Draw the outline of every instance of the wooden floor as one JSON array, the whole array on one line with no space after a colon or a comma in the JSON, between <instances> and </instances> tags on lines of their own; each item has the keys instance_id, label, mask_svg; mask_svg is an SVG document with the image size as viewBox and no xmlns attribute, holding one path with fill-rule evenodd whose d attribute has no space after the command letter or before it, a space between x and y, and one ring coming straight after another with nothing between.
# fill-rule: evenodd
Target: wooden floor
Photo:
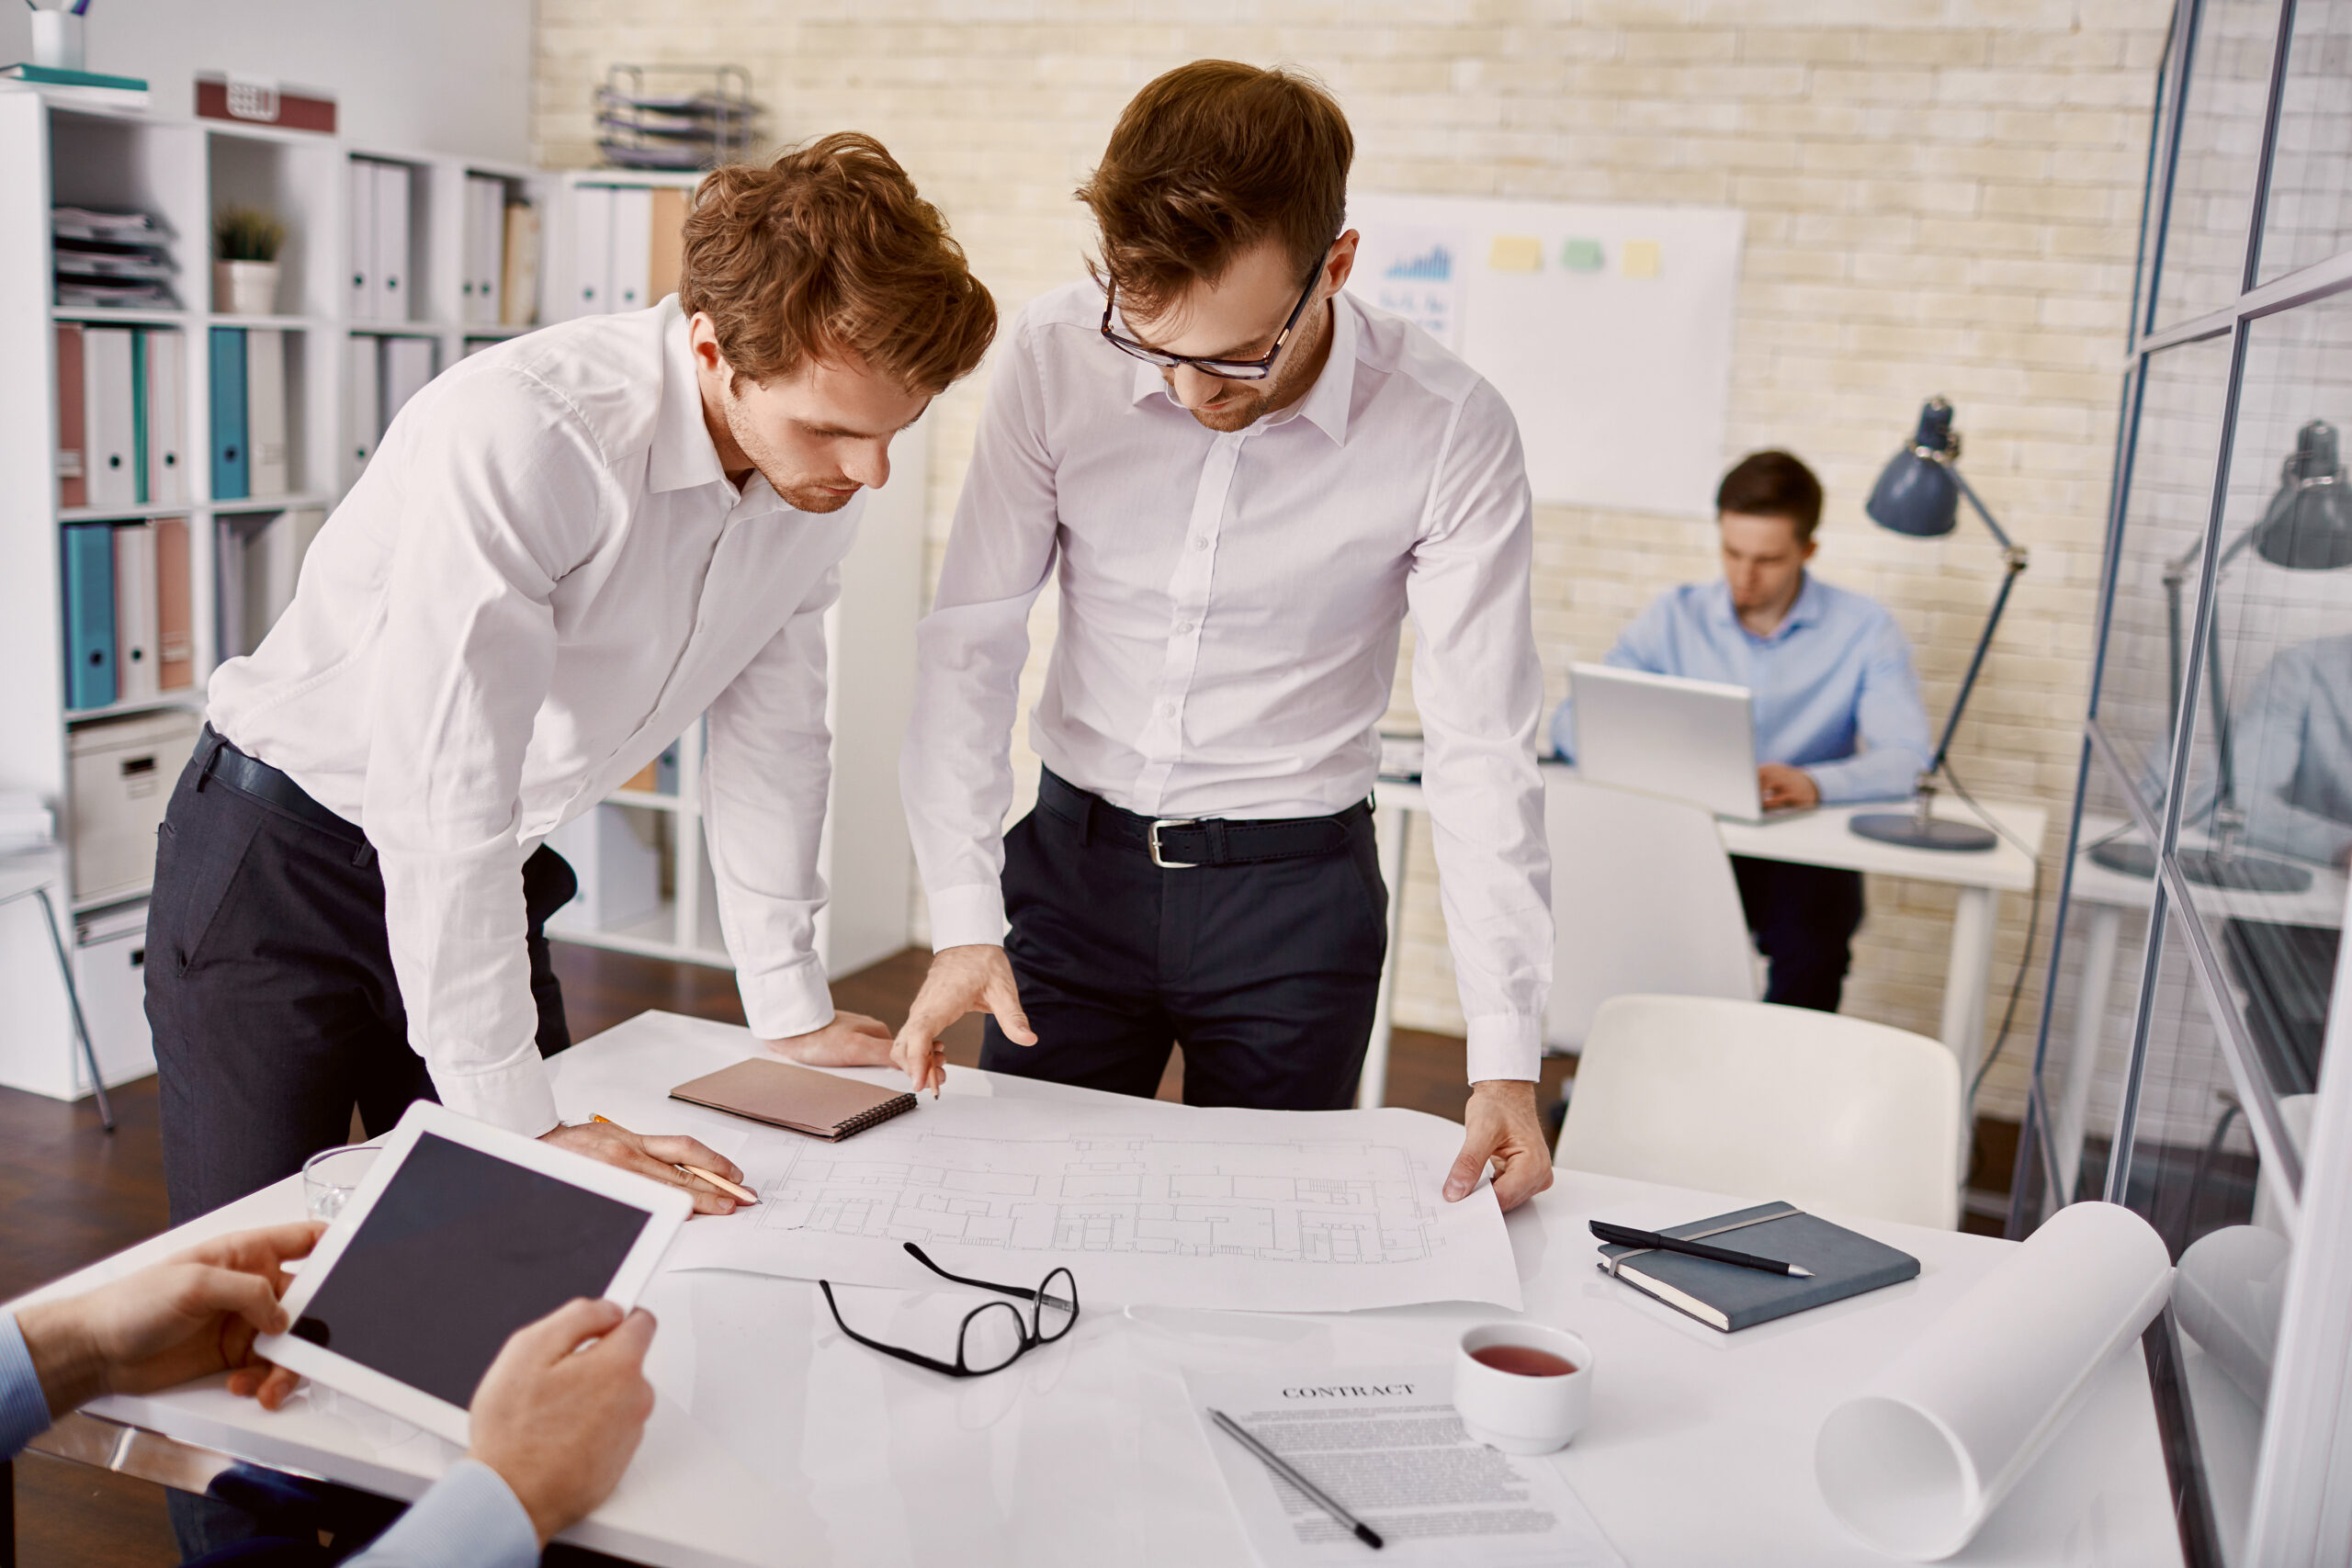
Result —
<instances>
[{"instance_id":1,"label":"wooden floor","mask_svg":"<svg viewBox=\"0 0 2352 1568\"><path fill-rule=\"evenodd\" d=\"M155 1084L152 1078L123 1087L112 1096L120 1125L111 1137L101 1131L94 1102L69 1105L0 1089L0 1301L125 1247L166 1227ZM31 1453L16 1464L18 1561L31 1568L161 1568L178 1561L165 1519L161 1487ZM739 1023L744 1021L731 973L558 942L555 953L573 1038L582 1040L650 1008ZM1394 1037L1386 1100L1459 1121L1466 1097L1462 1039L1400 1029ZM834 984L837 1006L900 1023L924 973L928 954L912 948ZM949 1032L950 1061L974 1066L979 1051L980 1021L974 1016ZM1544 1099L1556 1100L1568 1065L1547 1061ZM1173 1099L1181 1089L1181 1061L1172 1061L1160 1095Z\"/></svg>"}]
</instances>

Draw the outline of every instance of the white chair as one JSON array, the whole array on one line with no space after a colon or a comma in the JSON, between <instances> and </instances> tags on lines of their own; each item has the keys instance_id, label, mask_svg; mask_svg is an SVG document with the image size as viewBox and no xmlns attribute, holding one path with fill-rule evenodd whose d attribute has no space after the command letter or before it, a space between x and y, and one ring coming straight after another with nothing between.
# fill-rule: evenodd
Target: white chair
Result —
<instances>
[{"instance_id":1,"label":"white chair","mask_svg":"<svg viewBox=\"0 0 2352 1568\"><path fill-rule=\"evenodd\" d=\"M1551 853L1555 937L1554 983L1544 1032L1547 1046L1573 1051L1583 1044L1600 1007L1611 997L1633 993L1713 997L1751 1001L1757 997L1753 951L1729 859L1712 815L1697 805L1583 782L1547 769L1546 825Z\"/></svg>"},{"instance_id":2,"label":"white chair","mask_svg":"<svg viewBox=\"0 0 2352 1568\"><path fill-rule=\"evenodd\" d=\"M1822 1213L1953 1228L1960 1210L1955 1177L1963 1130L1960 1073L1951 1052L1937 1041L1886 1026L1810 1010L1691 997L1620 996L1602 1006L1585 1042L1555 1157L1566 1168L1717 1191L1757 1201L1784 1200Z\"/></svg>"}]
</instances>

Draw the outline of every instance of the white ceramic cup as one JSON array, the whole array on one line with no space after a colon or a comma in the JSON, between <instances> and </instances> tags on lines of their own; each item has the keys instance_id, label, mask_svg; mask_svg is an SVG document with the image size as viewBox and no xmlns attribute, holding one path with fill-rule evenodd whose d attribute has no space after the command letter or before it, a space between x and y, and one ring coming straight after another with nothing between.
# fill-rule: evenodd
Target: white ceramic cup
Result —
<instances>
[{"instance_id":1,"label":"white ceramic cup","mask_svg":"<svg viewBox=\"0 0 2352 1568\"><path fill-rule=\"evenodd\" d=\"M1462 1335L1454 1361L1453 1402L1470 1437L1510 1454L1541 1454L1562 1449L1583 1428L1589 1415L1595 1360L1589 1347L1579 1336L1566 1330L1531 1323L1497 1323L1474 1328ZM1503 1346L1524 1347L1566 1359L1576 1369L1567 1374L1532 1375L1499 1370L1476 1359L1475 1351Z\"/></svg>"}]
</instances>

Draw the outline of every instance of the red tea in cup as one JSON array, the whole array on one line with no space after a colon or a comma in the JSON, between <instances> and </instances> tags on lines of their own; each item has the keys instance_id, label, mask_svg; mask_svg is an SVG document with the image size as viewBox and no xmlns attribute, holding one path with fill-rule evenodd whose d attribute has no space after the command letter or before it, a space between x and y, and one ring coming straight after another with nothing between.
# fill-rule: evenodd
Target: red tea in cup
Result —
<instances>
[{"instance_id":1,"label":"red tea in cup","mask_svg":"<svg viewBox=\"0 0 2352 1568\"><path fill-rule=\"evenodd\" d=\"M1498 1371L1528 1377L1555 1377L1570 1375L1577 1370L1575 1364L1557 1354L1533 1347L1498 1343L1471 1351L1472 1359Z\"/></svg>"}]
</instances>

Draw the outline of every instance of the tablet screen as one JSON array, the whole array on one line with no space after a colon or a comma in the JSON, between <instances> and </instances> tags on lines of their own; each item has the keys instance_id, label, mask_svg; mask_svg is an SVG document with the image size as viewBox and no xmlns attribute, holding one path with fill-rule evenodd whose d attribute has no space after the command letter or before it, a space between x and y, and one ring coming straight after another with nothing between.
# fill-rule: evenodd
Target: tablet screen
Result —
<instances>
[{"instance_id":1,"label":"tablet screen","mask_svg":"<svg viewBox=\"0 0 2352 1568\"><path fill-rule=\"evenodd\" d=\"M429 1133L423 1134L322 1281L291 1333L413 1387L464 1408L508 1336L572 1299L602 1296L652 1215L644 1211Z\"/></svg>"}]
</instances>

